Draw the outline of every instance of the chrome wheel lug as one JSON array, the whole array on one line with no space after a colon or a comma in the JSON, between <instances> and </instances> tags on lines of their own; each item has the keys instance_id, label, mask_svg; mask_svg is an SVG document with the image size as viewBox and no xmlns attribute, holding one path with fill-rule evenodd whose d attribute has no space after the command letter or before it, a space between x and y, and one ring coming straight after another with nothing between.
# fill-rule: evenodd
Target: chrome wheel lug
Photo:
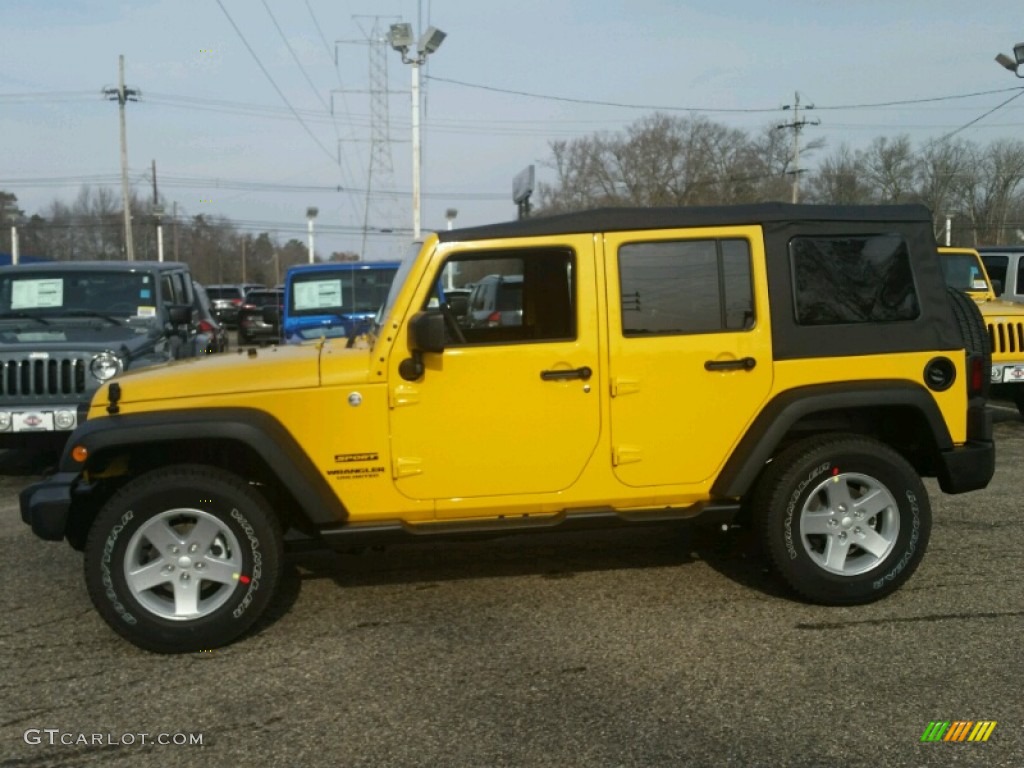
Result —
<instances>
[{"instance_id":1,"label":"chrome wheel lug","mask_svg":"<svg viewBox=\"0 0 1024 768\"><path fill-rule=\"evenodd\" d=\"M189 552L191 553L195 553L198 549L198 545L194 543L189 546Z\"/></svg>"}]
</instances>

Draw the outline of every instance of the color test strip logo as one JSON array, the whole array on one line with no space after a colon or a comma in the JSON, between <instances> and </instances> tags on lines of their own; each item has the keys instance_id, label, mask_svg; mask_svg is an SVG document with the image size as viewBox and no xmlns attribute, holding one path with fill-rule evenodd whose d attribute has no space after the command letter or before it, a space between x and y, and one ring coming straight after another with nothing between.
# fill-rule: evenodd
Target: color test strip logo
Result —
<instances>
[{"instance_id":1,"label":"color test strip logo","mask_svg":"<svg viewBox=\"0 0 1024 768\"><path fill-rule=\"evenodd\" d=\"M941 741L952 742L980 742L987 741L997 725L996 721L934 721L929 723L921 737L921 742L937 742Z\"/></svg>"}]
</instances>

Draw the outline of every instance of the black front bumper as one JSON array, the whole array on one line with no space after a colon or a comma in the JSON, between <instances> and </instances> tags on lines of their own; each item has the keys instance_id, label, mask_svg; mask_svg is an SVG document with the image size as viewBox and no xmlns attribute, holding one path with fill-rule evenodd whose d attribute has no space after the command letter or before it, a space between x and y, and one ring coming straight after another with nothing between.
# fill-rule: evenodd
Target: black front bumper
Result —
<instances>
[{"instance_id":1,"label":"black front bumper","mask_svg":"<svg viewBox=\"0 0 1024 768\"><path fill-rule=\"evenodd\" d=\"M22 520L31 527L35 535L46 540L61 541L65 536L72 500L72 491L80 476L79 473L60 472L51 476L22 490L19 497Z\"/></svg>"}]
</instances>

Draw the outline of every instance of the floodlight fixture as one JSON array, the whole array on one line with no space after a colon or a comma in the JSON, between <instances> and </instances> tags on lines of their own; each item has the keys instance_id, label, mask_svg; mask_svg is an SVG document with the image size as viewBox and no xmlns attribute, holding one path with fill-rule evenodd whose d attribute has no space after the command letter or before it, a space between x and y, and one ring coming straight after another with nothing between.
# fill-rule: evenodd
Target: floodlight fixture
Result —
<instances>
[{"instance_id":1,"label":"floodlight fixture","mask_svg":"<svg viewBox=\"0 0 1024 768\"><path fill-rule=\"evenodd\" d=\"M1020 71L1021 66L1024 65L1024 43L1019 43L1014 46L1014 58L1002 53L997 54L995 60L1002 66L1015 74L1018 78L1024 78Z\"/></svg>"},{"instance_id":2,"label":"floodlight fixture","mask_svg":"<svg viewBox=\"0 0 1024 768\"><path fill-rule=\"evenodd\" d=\"M387 38L389 43L393 49L402 53L407 52L414 42L412 27L411 23L395 23L390 26Z\"/></svg>"},{"instance_id":3,"label":"floodlight fixture","mask_svg":"<svg viewBox=\"0 0 1024 768\"><path fill-rule=\"evenodd\" d=\"M1002 66L1012 72L1016 72L1017 68L1016 61L1005 54L999 53L994 59Z\"/></svg>"},{"instance_id":4,"label":"floodlight fixture","mask_svg":"<svg viewBox=\"0 0 1024 768\"><path fill-rule=\"evenodd\" d=\"M421 54L430 54L437 51L447 34L431 25L423 34L420 39L418 46L418 52Z\"/></svg>"}]
</instances>

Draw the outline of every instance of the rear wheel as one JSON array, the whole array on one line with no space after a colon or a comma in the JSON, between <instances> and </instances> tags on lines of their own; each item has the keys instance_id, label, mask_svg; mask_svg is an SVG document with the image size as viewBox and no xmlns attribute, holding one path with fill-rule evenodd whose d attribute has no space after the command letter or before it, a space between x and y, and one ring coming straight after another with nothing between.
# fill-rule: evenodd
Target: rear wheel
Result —
<instances>
[{"instance_id":1,"label":"rear wheel","mask_svg":"<svg viewBox=\"0 0 1024 768\"><path fill-rule=\"evenodd\" d=\"M239 478L218 469L199 466L177 466L153 471L132 481L112 497L100 511L89 534L85 549L85 575L89 593L99 613L115 631L140 648L164 653L191 652L221 646L237 638L257 620L268 603L280 578L282 537L278 523L264 498Z\"/></svg>"},{"instance_id":2,"label":"rear wheel","mask_svg":"<svg viewBox=\"0 0 1024 768\"><path fill-rule=\"evenodd\" d=\"M753 498L753 510L769 560L785 582L803 597L822 604L843 605L872 602L894 592L912 575L925 551L931 528L930 506L925 488L909 463L884 443L865 437L822 436L801 441L782 452L766 469Z\"/></svg>"}]
</instances>

